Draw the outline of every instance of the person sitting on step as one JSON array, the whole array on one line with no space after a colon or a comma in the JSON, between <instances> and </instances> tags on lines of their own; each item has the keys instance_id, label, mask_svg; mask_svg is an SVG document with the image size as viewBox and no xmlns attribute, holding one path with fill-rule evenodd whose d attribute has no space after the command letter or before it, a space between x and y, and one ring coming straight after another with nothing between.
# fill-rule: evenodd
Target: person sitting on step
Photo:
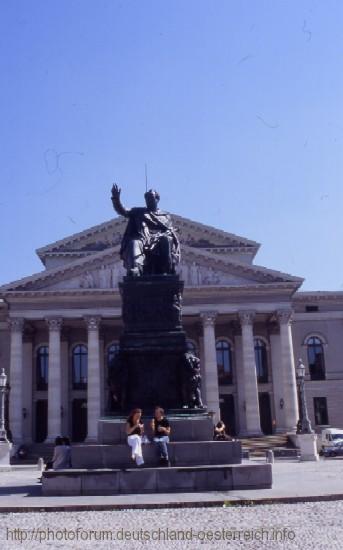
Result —
<instances>
[{"instance_id":1,"label":"person sitting on step","mask_svg":"<svg viewBox=\"0 0 343 550\"><path fill-rule=\"evenodd\" d=\"M226 433L226 427L223 421L220 421L215 425L214 430L214 434L213 439L216 441L230 441L231 437Z\"/></svg>"},{"instance_id":2,"label":"person sitting on step","mask_svg":"<svg viewBox=\"0 0 343 550\"><path fill-rule=\"evenodd\" d=\"M127 419L126 425L127 441L132 450L131 456L133 461L134 459L138 467L144 464L144 461L142 453L142 436L144 429L144 424L141 422L142 410L138 408L132 410Z\"/></svg>"},{"instance_id":3,"label":"person sitting on step","mask_svg":"<svg viewBox=\"0 0 343 550\"><path fill-rule=\"evenodd\" d=\"M158 449L160 458L160 464L164 466L170 466L167 444L169 441L169 437L171 429L168 419L164 415L164 410L161 406L156 406L154 412L154 416L152 420L151 425L154 435L154 442L158 445Z\"/></svg>"},{"instance_id":4,"label":"person sitting on step","mask_svg":"<svg viewBox=\"0 0 343 550\"><path fill-rule=\"evenodd\" d=\"M62 469L66 469L71 467L70 458L70 448L65 443L62 437L58 436L55 440L55 445L54 452L52 460L52 470Z\"/></svg>"},{"instance_id":5,"label":"person sitting on step","mask_svg":"<svg viewBox=\"0 0 343 550\"><path fill-rule=\"evenodd\" d=\"M69 437L64 436L63 438L62 436L63 445L67 448L69 467L72 468L71 457L71 446Z\"/></svg>"}]
</instances>

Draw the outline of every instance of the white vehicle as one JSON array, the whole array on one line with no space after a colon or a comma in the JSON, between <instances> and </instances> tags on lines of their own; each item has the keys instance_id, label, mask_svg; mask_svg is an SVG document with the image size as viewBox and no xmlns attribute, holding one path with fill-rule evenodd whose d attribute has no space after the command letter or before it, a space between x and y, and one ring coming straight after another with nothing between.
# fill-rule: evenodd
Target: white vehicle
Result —
<instances>
[{"instance_id":1,"label":"white vehicle","mask_svg":"<svg viewBox=\"0 0 343 550\"><path fill-rule=\"evenodd\" d=\"M321 436L318 437L317 442L318 446L318 450L323 452L336 449L334 447L339 447L343 445L343 430L334 428L326 428L321 431Z\"/></svg>"}]
</instances>

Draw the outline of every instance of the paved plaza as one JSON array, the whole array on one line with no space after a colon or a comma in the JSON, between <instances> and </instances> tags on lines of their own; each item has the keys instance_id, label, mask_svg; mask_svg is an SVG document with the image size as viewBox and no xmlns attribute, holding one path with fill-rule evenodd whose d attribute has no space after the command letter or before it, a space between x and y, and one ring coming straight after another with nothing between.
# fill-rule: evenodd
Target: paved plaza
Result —
<instances>
[{"instance_id":1,"label":"paved plaza","mask_svg":"<svg viewBox=\"0 0 343 550\"><path fill-rule=\"evenodd\" d=\"M38 480L39 472L30 467L0 473L0 548L11 549L51 549L70 548L74 550L121 548L129 550L148 548L188 549L192 550L230 548L303 549L330 550L342 547L343 533L343 459L321 460L317 463L306 463L283 461L276 462L273 466L273 489L221 492L93 497L40 497L41 486Z\"/></svg>"},{"instance_id":2,"label":"paved plaza","mask_svg":"<svg viewBox=\"0 0 343 550\"><path fill-rule=\"evenodd\" d=\"M231 548L272 549L301 549L332 550L342 548L343 528L343 501L305 503L178 509L71 512L15 513L3 514L1 519L0 538L0 547L8 549L52 549L70 548L74 550L99 549L119 549L128 550L164 548L171 549L190 550Z\"/></svg>"},{"instance_id":3,"label":"paved plaza","mask_svg":"<svg viewBox=\"0 0 343 550\"><path fill-rule=\"evenodd\" d=\"M46 497L41 497L41 484L37 481L41 474L32 467L23 467L23 469L0 473L0 511L20 511L24 508L31 509L53 509L66 510L70 509L77 510L89 507L93 509L160 506L180 506L196 504L221 505L227 502L234 504L255 502L284 501L292 501L308 499L343 499L343 458L329 459L322 459L318 462L278 461L273 464L273 485L272 489L225 491L215 491L192 493L144 494L138 495ZM256 459L249 462L262 462Z\"/></svg>"}]
</instances>

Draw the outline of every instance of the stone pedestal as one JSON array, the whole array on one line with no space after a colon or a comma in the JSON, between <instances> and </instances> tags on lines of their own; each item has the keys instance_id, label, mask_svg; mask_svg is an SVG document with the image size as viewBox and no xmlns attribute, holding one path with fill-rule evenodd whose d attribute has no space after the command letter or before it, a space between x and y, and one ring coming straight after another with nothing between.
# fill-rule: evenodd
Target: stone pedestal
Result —
<instances>
[{"instance_id":1,"label":"stone pedestal","mask_svg":"<svg viewBox=\"0 0 343 550\"><path fill-rule=\"evenodd\" d=\"M152 410L158 404L167 409L182 409L185 399L183 388L184 366L184 355L187 350L186 337L181 320L181 305L183 284L177 275L153 275L134 278L126 276L120 285L123 307L124 332L120 340L120 351L114 363L111 375L111 387L116 399L117 411L126 412L135 407L143 408L145 414Z\"/></svg>"},{"instance_id":2,"label":"stone pedestal","mask_svg":"<svg viewBox=\"0 0 343 550\"><path fill-rule=\"evenodd\" d=\"M297 434L297 443L300 448L301 455L300 458L301 461L318 461L319 459L317 448L317 435L313 433L314 434Z\"/></svg>"}]
</instances>

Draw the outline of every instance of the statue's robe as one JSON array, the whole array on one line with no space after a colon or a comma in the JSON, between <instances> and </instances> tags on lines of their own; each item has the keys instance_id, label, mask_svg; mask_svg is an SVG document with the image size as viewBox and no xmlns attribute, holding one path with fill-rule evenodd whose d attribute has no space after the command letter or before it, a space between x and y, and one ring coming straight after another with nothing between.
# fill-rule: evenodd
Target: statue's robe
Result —
<instances>
[{"instance_id":1,"label":"statue's robe","mask_svg":"<svg viewBox=\"0 0 343 550\"><path fill-rule=\"evenodd\" d=\"M172 221L169 214L159 210L155 211L151 211L144 207L135 207L128 211L127 217L128 221L121 245L120 254L126 268L130 268L132 261L131 255L132 251L131 241L138 241L140 254L144 255L144 252L153 250L159 239L163 235L167 235L171 240L171 251L174 264L178 263L180 256L180 247L179 242L172 225Z\"/></svg>"}]
</instances>

